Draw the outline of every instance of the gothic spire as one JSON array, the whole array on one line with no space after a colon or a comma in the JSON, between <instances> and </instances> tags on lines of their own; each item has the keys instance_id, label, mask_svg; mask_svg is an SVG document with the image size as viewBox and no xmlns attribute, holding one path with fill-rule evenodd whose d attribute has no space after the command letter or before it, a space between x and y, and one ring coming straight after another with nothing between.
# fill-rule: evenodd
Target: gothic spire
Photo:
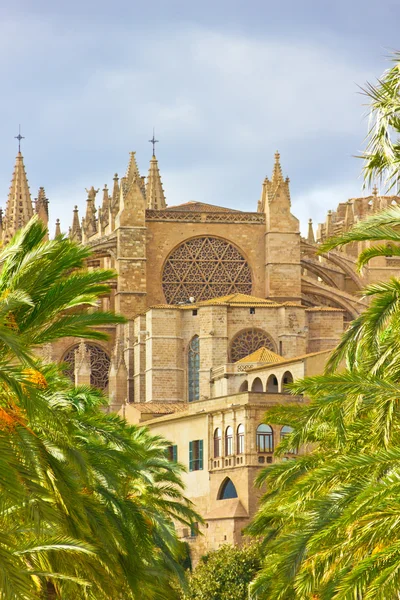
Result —
<instances>
[{"instance_id":1,"label":"gothic spire","mask_svg":"<svg viewBox=\"0 0 400 600\"><path fill-rule=\"evenodd\" d=\"M22 153L19 151L17 155L11 184L6 207L3 226L3 242L8 242L18 229L26 225L33 215L33 208Z\"/></svg>"},{"instance_id":2,"label":"gothic spire","mask_svg":"<svg viewBox=\"0 0 400 600\"><path fill-rule=\"evenodd\" d=\"M280 162L280 156L279 152L275 152L275 159L271 181L266 177L263 184L262 196L259 205L260 209L266 210L266 204L275 201L283 202L288 210L290 209L290 197L289 178L284 179Z\"/></svg>"},{"instance_id":3,"label":"gothic spire","mask_svg":"<svg viewBox=\"0 0 400 600\"><path fill-rule=\"evenodd\" d=\"M56 220L55 233L55 237L56 237L62 234L61 233L60 219L58 219Z\"/></svg>"},{"instance_id":4,"label":"gothic spire","mask_svg":"<svg viewBox=\"0 0 400 600\"><path fill-rule=\"evenodd\" d=\"M312 219L310 217L308 225L308 232L307 239L308 243L313 244L315 243L315 239L314 235Z\"/></svg>"},{"instance_id":5,"label":"gothic spire","mask_svg":"<svg viewBox=\"0 0 400 600\"><path fill-rule=\"evenodd\" d=\"M149 171L147 179L146 191L147 209L160 210L166 208L166 201L158 165L158 161L153 153L150 163Z\"/></svg>"},{"instance_id":6,"label":"gothic spire","mask_svg":"<svg viewBox=\"0 0 400 600\"><path fill-rule=\"evenodd\" d=\"M134 181L137 181L140 188L144 197L146 193L144 177L141 177L136 160L136 152L132 151L130 154L130 158L125 178L121 178L121 187L124 193L127 192Z\"/></svg>"},{"instance_id":7,"label":"gothic spire","mask_svg":"<svg viewBox=\"0 0 400 600\"><path fill-rule=\"evenodd\" d=\"M126 174L126 184L129 185L136 179L140 179L140 174L136 160L136 152L132 151L131 153L130 151L130 158Z\"/></svg>"},{"instance_id":8,"label":"gothic spire","mask_svg":"<svg viewBox=\"0 0 400 600\"><path fill-rule=\"evenodd\" d=\"M110 200L109 191L106 183L103 189L103 197L102 206L99 212L99 216L101 231L103 234L105 230L109 223L110 211Z\"/></svg>"},{"instance_id":9,"label":"gothic spire","mask_svg":"<svg viewBox=\"0 0 400 600\"><path fill-rule=\"evenodd\" d=\"M88 190L86 189L88 195L86 209L86 213L85 218L83 224L84 231L87 238L91 237L97 233L97 225L95 201L96 195L99 190L95 190L93 186Z\"/></svg>"},{"instance_id":10,"label":"gothic spire","mask_svg":"<svg viewBox=\"0 0 400 600\"><path fill-rule=\"evenodd\" d=\"M82 231L79 219L78 208L79 207L75 205L73 213L73 220L70 235L71 239L80 242L82 241Z\"/></svg>"},{"instance_id":11,"label":"gothic spire","mask_svg":"<svg viewBox=\"0 0 400 600\"><path fill-rule=\"evenodd\" d=\"M278 151L276 151L275 154L275 159L272 177L271 183L276 186L279 182L283 181L283 177L282 170L280 162L280 155Z\"/></svg>"},{"instance_id":12,"label":"gothic spire","mask_svg":"<svg viewBox=\"0 0 400 600\"><path fill-rule=\"evenodd\" d=\"M42 212L48 216L48 200L45 193L44 187L40 187L38 192L38 196L35 200L35 212L40 216L41 212Z\"/></svg>"},{"instance_id":13,"label":"gothic spire","mask_svg":"<svg viewBox=\"0 0 400 600\"><path fill-rule=\"evenodd\" d=\"M110 202L111 224L111 231L113 231L115 226L115 218L119 210L120 193L119 178L116 172L113 179L113 189L111 198Z\"/></svg>"}]
</instances>

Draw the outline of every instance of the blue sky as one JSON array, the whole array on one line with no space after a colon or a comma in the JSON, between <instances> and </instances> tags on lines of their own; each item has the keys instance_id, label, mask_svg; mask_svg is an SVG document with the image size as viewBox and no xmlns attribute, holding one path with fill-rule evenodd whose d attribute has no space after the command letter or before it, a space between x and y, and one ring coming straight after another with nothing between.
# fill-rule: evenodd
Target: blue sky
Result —
<instances>
[{"instance_id":1,"label":"blue sky","mask_svg":"<svg viewBox=\"0 0 400 600\"><path fill-rule=\"evenodd\" d=\"M0 148L0 189L4 208L14 163L18 123L22 125L24 157L33 198L42 184L50 201L51 232L58 216L65 232L71 223L74 203L85 211L85 188L111 186L114 172L125 173L130 150L136 150L141 173L147 174L153 125L158 139L157 154L169 205L195 200L255 211L264 177L271 174L275 149L279 149L284 173L290 177L293 212L301 219L303 232L309 215L315 223L325 218L325 211L350 197L362 195L361 162L354 157L362 149L367 127L365 100L357 87L377 79L388 65L386 58L391 49L398 49L399 1L321 0L218 0L88 1L23 0L0 8L0 54L2 137Z\"/></svg>"}]
</instances>

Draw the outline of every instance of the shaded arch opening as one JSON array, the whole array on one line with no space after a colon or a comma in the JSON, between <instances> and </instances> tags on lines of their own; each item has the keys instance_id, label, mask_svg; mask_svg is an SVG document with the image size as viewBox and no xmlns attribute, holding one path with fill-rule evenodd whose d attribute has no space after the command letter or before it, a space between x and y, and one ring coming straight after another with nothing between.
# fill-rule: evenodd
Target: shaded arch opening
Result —
<instances>
[{"instance_id":1,"label":"shaded arch opening","mask_svg":"<svg viewBox=\"0 0 400 600\"><path fill-rule=\"evenodd\" d=\"M272 374L268 377L267 384L267 392L270 393L278 393L279 391L279 386L277 377L273 374Z\"/></svg>"},{"instance_id":2,"label":"shaded arch opening","mask_svg":"<svg viewBox=\"0 0 400 600\"><path fill-rule=\"evenodd\" d=\"M239 388L239 392L247 392L248 390L248 381L246 380L244 381L243 381Z\"/></svg>"},{"instance_id":3,"label":"shaded arch opening","mask_svg":"<svg viewBox=\"0 0 400 600\"><path fill-rule=\"evenodd\" d=\"M292 373L289 371L287 371L283 374L281 384L282 391L284 391L285 386L289 385L289 384L293 383L294 379Z\"/></svg>"},{"instance_id":4,"label":"shaded arch opening","mask_svg":"<svg viewBox=\"0 0 400 600\"><path fill-rule=\"evenodd\" d=\"M226 478L222 483L217 497L218 500L222 500L238 498L238 496L237 491L235 486L230 478Z\"/></svg>"},{"instance_id":5,"label":"shaded arch opening","mask_svg":"<svg viewBox=\"0 0 400 600\"><path fill-rule=\"evenodd\" d=\"M263 385L261 379L257 377L258 378L255 378L252 384L251 391L254 392L263 392Z\"/></svg>"}]
</instances>

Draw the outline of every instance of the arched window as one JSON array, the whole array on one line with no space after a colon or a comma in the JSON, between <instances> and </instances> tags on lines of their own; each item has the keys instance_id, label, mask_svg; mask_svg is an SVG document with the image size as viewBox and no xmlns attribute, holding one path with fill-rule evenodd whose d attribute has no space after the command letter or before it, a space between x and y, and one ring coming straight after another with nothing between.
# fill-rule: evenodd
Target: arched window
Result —
<instances>
[{"instance_id":1,"label":"arched window","mask_svg":"<svg viewBox=\"0 0 400 600\"><path fill-rule=\"evenodd\" d=\"M226 427L225 440L225 455L228 456L233 454L233 430L231 426Z\"/></svg>"},{"instance_id":2,"label":"arched window","mask_svg":"<svg viewBox=\"0 0 400 600\"><path fill-rule=\"evenodd\" d=\"M273 430L269 425L265 424L260 424L257 429L257 452L273 452Z\"/></svg>"},{"instance_id":3,"label":"arched window","mask_svg":"<svg viewBox=\"0 0 400 600\"><path fill-rule=\"evenodd\" d=\"M293 430L293 428L289 426L284 426L281 428L280 437L281 441L292 434ZM295 454L297 453L296 449L291 449L287 451L293 454Z\"/></svg>"},{"instance_id":4,"label":"arched window","mask_svg":"<svg viewBox=\"0 0 400 600\"><path fill-rule=\"evenodd\" d=\"M267 392L270 393L278 393L279 390L278 385L278 381L276 376L272 374L273 375L270 375L267 381Z\"/></svg>"},{"instance_id":5,"label":"arched window","mask_svg":"<svg viewBox=\"0 0 400 600\"><path fill-rule=\"evenodd\" d=\"M293 432L293 428L289 426L283 426L281 429L280 436L281 440L288 436Z\"/></svg>"},{"instance_id":6,"label":"arched window","mask_svg":"<svg viewBox=\"0 0 400 600\"><path fill-rule=\"evenodd\" d=\"M231 342L230 353L230 362L234 363L247 356L248 356L260 348L264 347L274 352L276 351L275 344L269 335L264 330L252 328L243 330L236 335Z\"/></svg>"},{"instance_id":7,"label":"arched window","mask_svg":"<svg viewBox=\"0 0 400 600\"><path fill-rule=\"evenodd\" d=\"M286 371L283 376L282 379L282 391L284 391L284 387L289 384L293 383L293 377L290 371Z\"/></svg>"},{"instance_id":8,"label":"arched window","mask_svg":"<svg viewBox=\"0 0 400 600\"><path fill-rule=\"evenodd\" d=\"M200 351L199 338L196 334L192 339L189 345L188 358L188 374L189 402L199 400L199 380L200 358Z\"/></svg>"},{"instance_id":9,"label":"arched window","mask_svg":"<svg viewBox=\"0 0 400 600\"><path fill-rule=\"evenodd\" d=\"M257 377L258 378L255 378L252 384L251 391L254 392L263 392L263 387L261 379Z\"/></svg>"},{"instance_id":10,"label":"arched window","mask_svg":"<svg viewBox=\"0 0 400 600\"><path fill-rule=\"evenodd\" d=\"M107 389L109 381L110 358L103 348L92 343L85 342L85 347L90 353L90 384L100 389ZM65 375L69 376L72 381L75 382L75 352L80 346L76 344L67 351L62 362L66 363L70 366L65 370Z\"/></svg>"},{"instance_id":11,"label":"arched window","mask_svg":"<svg viewBox=\"0 0 400 600\"><path fill-rule=\"evenodd\" d=\"M245 451L244 443L245 441L245 437L244 439L245 431L244 426L245 425L241 424L237 427L237 454L243 454Z\"/></svg>"},{"instance_id":12,"label":"arched window","mask_svg":"<svg viewBox=\"0 0 400 600\"><path fill-rule=\"evenodd\" d=\"M248 382L246 379L245 382L244 380L240 386L239 391L240 392L247 392L248 390Z\"/></svg>"},{"instance_id":13,"label":"arched window","mask_svg":"<svg viewBox=\"0 0 400 600\"><path fill-rule=\"evenodd\" d=\"M220 488L218 495L218 500L223 500L237 498L238 496L235 486L230 478L226 478L223 482Z\"/></svg>"},{"instance_id":14,"label":"arched window","mask_svg":"<svg viewBox=\"0 0 400 600\"><path fill-rule=\"evenodd\" d=\"M214 432L214 457L217 458L221 456L221 451L222 433L220 428L216 428Z\"/></svg>"}]
</instances>

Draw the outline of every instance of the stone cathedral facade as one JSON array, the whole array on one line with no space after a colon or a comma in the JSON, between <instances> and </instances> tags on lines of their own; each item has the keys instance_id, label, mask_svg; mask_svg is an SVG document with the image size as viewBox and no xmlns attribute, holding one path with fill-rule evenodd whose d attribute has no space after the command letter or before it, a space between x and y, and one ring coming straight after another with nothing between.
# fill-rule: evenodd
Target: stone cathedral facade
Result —
<instances>
[{"instance_id":1,"label":"stone cathedral facade","mask_svg":"<svg viewBox=\"0 0 400 600\"><path fill-rule=\"evenodd\" d=\"M284 177L277 152L271 175L262 182L260 200L247 212L196 202L167 206L156 156L151 157L147 178L141 175L132 151L125 177L114 176L112 185L100 191L93 186L87 189L86 206L82 220L75 206L69 237L91 247L94 253L86 266L113 268L118 273L109 295L100 299L101 308L124 314L128 323L108 328L109 340L105 343L84 343L78 339L66 339L40 350L45 359L67 363L69 376L77 383L90 383L105 390L110 399L110 409L170 440L169 457L186 465L187 493L205 519L205 526L179 532L192 546L194 556L225 543L241 543L243 529L257 508L257 495L252 484L259 468L273 461L273 449L290 430L263 423L268 408L278 403L305 401L288 395L285 385L297 378L322 372L327 358L349 322L367 306L359 291L368 283L400 274L400 258L374 258L361 275L355 271L355 259L361 248L354 246L319 257L317 243L333 234L348 230L355 222L400 201L398 197L381 197L375 188L372 195L340 203L315 230L310 219L307 238L300 236L299 221L291 212L289 179ZM36 213L48 225L48 201L43 187L32 203L22 155L18 153L7 203L0 225L3 244ZM56 235L62 230L57 220Z\"/></svg>"}]
</instances>

